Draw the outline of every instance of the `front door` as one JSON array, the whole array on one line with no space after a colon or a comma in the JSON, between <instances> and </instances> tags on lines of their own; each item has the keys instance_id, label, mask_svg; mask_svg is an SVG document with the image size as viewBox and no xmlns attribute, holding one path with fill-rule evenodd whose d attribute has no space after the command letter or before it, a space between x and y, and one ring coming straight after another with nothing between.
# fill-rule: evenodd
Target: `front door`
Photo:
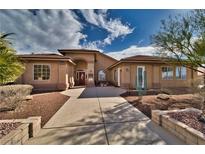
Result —
<instances>
[{"instance_id":1,"label":"front door","mask_svg":"<svg viewBox=\"0 0 205 154\"><path fill-rule=\"evenodd\" d=\"M137 89L144 89L145 87L145 67L143 66L137 66Z\"/></svg>"},{"instance_id":2,"label":"front door","mask_svg":"<svg viewBox=\"0 0 205 154\"><path fill-rule=\"evenodd\" d=\"M85 72L79 72L79 85L85 85Z\"/></svg>"}]
</instances>

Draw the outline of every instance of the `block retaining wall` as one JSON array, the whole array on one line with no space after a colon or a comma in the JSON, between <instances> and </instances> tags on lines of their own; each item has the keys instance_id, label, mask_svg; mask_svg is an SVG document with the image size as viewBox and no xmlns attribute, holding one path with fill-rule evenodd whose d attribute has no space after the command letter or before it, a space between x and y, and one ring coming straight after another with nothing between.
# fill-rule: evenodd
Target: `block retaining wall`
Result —
<instances>
[{"instance_id":1,"label":"block retaining wall","mask_svg":"<svg viewBox=\"0 0 205 154\"><path fill-rule=\"evenodd\" d=\"M41 117L30 117L26 119L20 119L4 120L0 120L0 124L2 122L6 123L13 122L18 122L22 124L14 130L13 130L6 135L1 138L0 140L0 144L3 145L21 145L25 143L29 138L34 137L35 137L40 130L41 128Z\"/></svg>"},{"instance_id":2,"label":"block retaining wall","mask_svg":"<svg viewBox=\"0 0 205 154\"><path fill-rule=\"evenodd\" d=\"M200 110L193 108L186 108L188 109L178 110L171 110L167 111L155 110L152 111L152 121L164 128L171 132L173 134L178 137L182 140L188 144L199 145L205 145L205 135L202 133L188 126L181 122L169 117L167 114L168 113L179 112L188 111L192 111L201 112Z\"/></svg>"}]
</instances>

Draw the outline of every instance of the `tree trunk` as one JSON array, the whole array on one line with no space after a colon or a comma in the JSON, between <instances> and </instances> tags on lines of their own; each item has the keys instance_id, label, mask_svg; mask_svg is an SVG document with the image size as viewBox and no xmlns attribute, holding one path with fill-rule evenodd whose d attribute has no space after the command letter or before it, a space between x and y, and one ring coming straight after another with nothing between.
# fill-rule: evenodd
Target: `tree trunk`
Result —
<instances>
[{"instance_id":1,"label":"tree trunk","mask_svg":"<svg viewBox=\"0 0 205 154\"><path fill-rule=\"evenodd\" d=\"M205 72L203 75L204 82L203 80L204 84L203 82L202 93L203 96L204 94L203 98L204 96L201 108L202 112L202 113L199 118L199 120L205 123L205 91L204 93L205 87Z\"/></svg>"},{"instance_id":2,"label":"tree trunk","mask_svg":"<svg viewBox=\"0 0 205 154\"><path fill-rule=\"evenodd\" d=\"M204 100L202 104L202 110L201 108L202 112L202 116L203 114L205 117L205 97Z\"/></svg>"},{"instance_id":3,"label":"tree trunk","mask_svg":"<svg viewBox=\"0 0 205 154\"><path fill-rule=\"evenodd\" d=\"M204 81L203 81L202 94L203 96L204 94L204 98L202 106L202 113L205 117L205 91L204 93L205 89L205 73L204 71L203 77Z\"/></svg>"}]
</instances>

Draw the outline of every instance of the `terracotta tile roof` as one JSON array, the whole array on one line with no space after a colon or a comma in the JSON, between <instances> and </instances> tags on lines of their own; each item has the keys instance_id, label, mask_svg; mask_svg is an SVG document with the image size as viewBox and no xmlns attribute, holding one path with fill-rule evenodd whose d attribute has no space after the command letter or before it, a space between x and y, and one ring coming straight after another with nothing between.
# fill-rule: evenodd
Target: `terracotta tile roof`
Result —
<instances>
[{"instance_id":1,"label":"terracotta tile roof","mask_svg":"<svg viewBox=\"0 0 205 154\"><path fill-rule=\"evenodd\" d=\"M83 49L58 49L59 53L63 54L64 55L67 53L97 53L107 57L115 61L118 61L112 57L108 56L108 55L101 52L97 50Z\"/></svg>"},{"instance_id":2,"label":"terracotta tile roof","mask_svg":"<svg viewBox=\"0 0 205 154\"><path fill-rule=\"evenodd\" d=\"M84 53L88 52L95 53L100 51L96 50L84 49L83 49L58 49L58 51L62 54L72 52L70 53L75 52L86 52Z\"/></svg>"},{"instance_id":3,"label":"terracotta tile roof","mask_svg":"<svg viewBox=\"0 0 205 154\"><path fill-rule=\"evenodd\" d=\"M124 62L135 63L157 63L159 64L162 63L166 62L162 60L161 57L154 56L142 55L135 55L137 56L133 56L121 59L117 62L107 68L108 69L109 69L119 64Z\"/></svg>"},{"instance_id":4,"label":"terracotta tile roof","mask_svg":"<svg viewBox=\"0 0 205 154\"><path fill-rule=\"evenodd\" d=\"M121 59L120 61L161 61L163 60L159 57L155 56L141 55L135 55L137 56L133 56Z\"/></svg>"},{"instance_id":5,"label":"terracotta tile roof","mask_svg":"<svg viewBox=\"0 0 205 154\"><path fill-rule=\"evenodd\" d=\"M18 55L19 58L23 60L57 60L61 61L59 60L68 61L72 63L75 64L72 60L71 57L67 56L59 55L61 54L50 53L47 53L43 54L24 54Z\"/></svg>"},{"instance_id":6,"label":"terracotta tile roof","mask_svg":"<svg viewBox=\"0 0 205 154\"><path fill-rule=\"evenodd\" d=\"M17 55L21 58L31 58L29 57L34 58L45 58L43 57L48 58L58 58L56 59L61 58L59 59L65 58L69 58L71 57L60 55L61 54L49 53L51 54L46 53L44 54L27 54Z\"/></svg>"}]
</instances>

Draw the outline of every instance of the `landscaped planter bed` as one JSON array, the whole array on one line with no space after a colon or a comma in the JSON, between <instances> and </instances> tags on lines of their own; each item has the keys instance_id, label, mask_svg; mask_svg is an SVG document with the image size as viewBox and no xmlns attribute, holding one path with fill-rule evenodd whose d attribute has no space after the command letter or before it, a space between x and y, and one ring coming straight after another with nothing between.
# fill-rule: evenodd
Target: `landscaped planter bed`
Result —
<instances>
[{"instance_id":1,"label":"landscaped planter bed","mask_svg":"<svg viewBox=\"0 0 205 154\"><path fill-rule=\"evenodd\" d=\"M0 140L0 144L3 145L7 144L10 145L24 144L29 138L34 137L35 137L40 130L41 128L41 117L30 117L26 119L22 119L4 120L0 120L0 126L1 130L0 131L1 135Z\"/></svg>"},{"instance_id":2,"label":"landscaped planter bed","mask_svg":"<svg viewBox=\"0 0 205 154\"><path fill-rule=\"evenodd\" d=\"M200 112L192 111L184 111L182 112L168 113L168 115L172 118L181 122L189 126L190 127L195 129L199 131L204 134L205 134L205 123L199 121L198 118L200 116Z\"/></svg>"},{"instance_id":3,"label":"landscaped planter bed","mask_svg":"<svg viewBox=\"0 0 205 154\"><path fill-rule=\"evenodd\" d=\"M177 136L181 139L188 144L200 144L204 145L205 143L204 124L203 124L197 120L197 114L198 116L201 112L200 110L193 108L186 108L188 109L178 110L163 111L157 110L153 110L152 113L152 121L163 127L172 133Z\"/></svg>"},{"instance_id":4,"label":"landscaped planter bed","mask_svg":"<svg viewBox=\"0 0 205 154\"><path fill-rule=\"evenodd\" d=\"M1 122L0 125L0 139L4 136L11 132L11 131L16 129L17 127L21 125L21 123L7 122L9 123L3 122Z\"/></svg>"},{"instance_id":5,"label":"landscaped planter bed","mask_svg":"<svg viewBox=\"0 0 205 154\"><path fill-rule=\"evenodd\" d=\"M12 111L8 111L0 112L0 120L7 119L22 119L27 118L31 116L41 116L42 120L42 121L41 125L44 126L49 119L56 113L69 98L69 96L64 95L58 92L49 92L51 93L46 93L31 95L34 98L31 100L25 101L20 104L16 109Z\"/></svg>"},{"instance_id":6,"label":"landscaped planter bed","mask_svg":"<svg viewBox=\"0 0 205 154\"><path fill-rule=\"evenodd\" d=\"M162 100L157 98L158 95L140 96L133 96L127 95L129 96L123 96L127 101L142 112L147 116L150 118L153 116L151 114L152 110L167 110L180 109L191 108L191 107L199 109L201 108L201 98L198 97L192 94L184 94L182 95L169 95L170 98L167 100Z\"/></svg>"}]
</instances>

